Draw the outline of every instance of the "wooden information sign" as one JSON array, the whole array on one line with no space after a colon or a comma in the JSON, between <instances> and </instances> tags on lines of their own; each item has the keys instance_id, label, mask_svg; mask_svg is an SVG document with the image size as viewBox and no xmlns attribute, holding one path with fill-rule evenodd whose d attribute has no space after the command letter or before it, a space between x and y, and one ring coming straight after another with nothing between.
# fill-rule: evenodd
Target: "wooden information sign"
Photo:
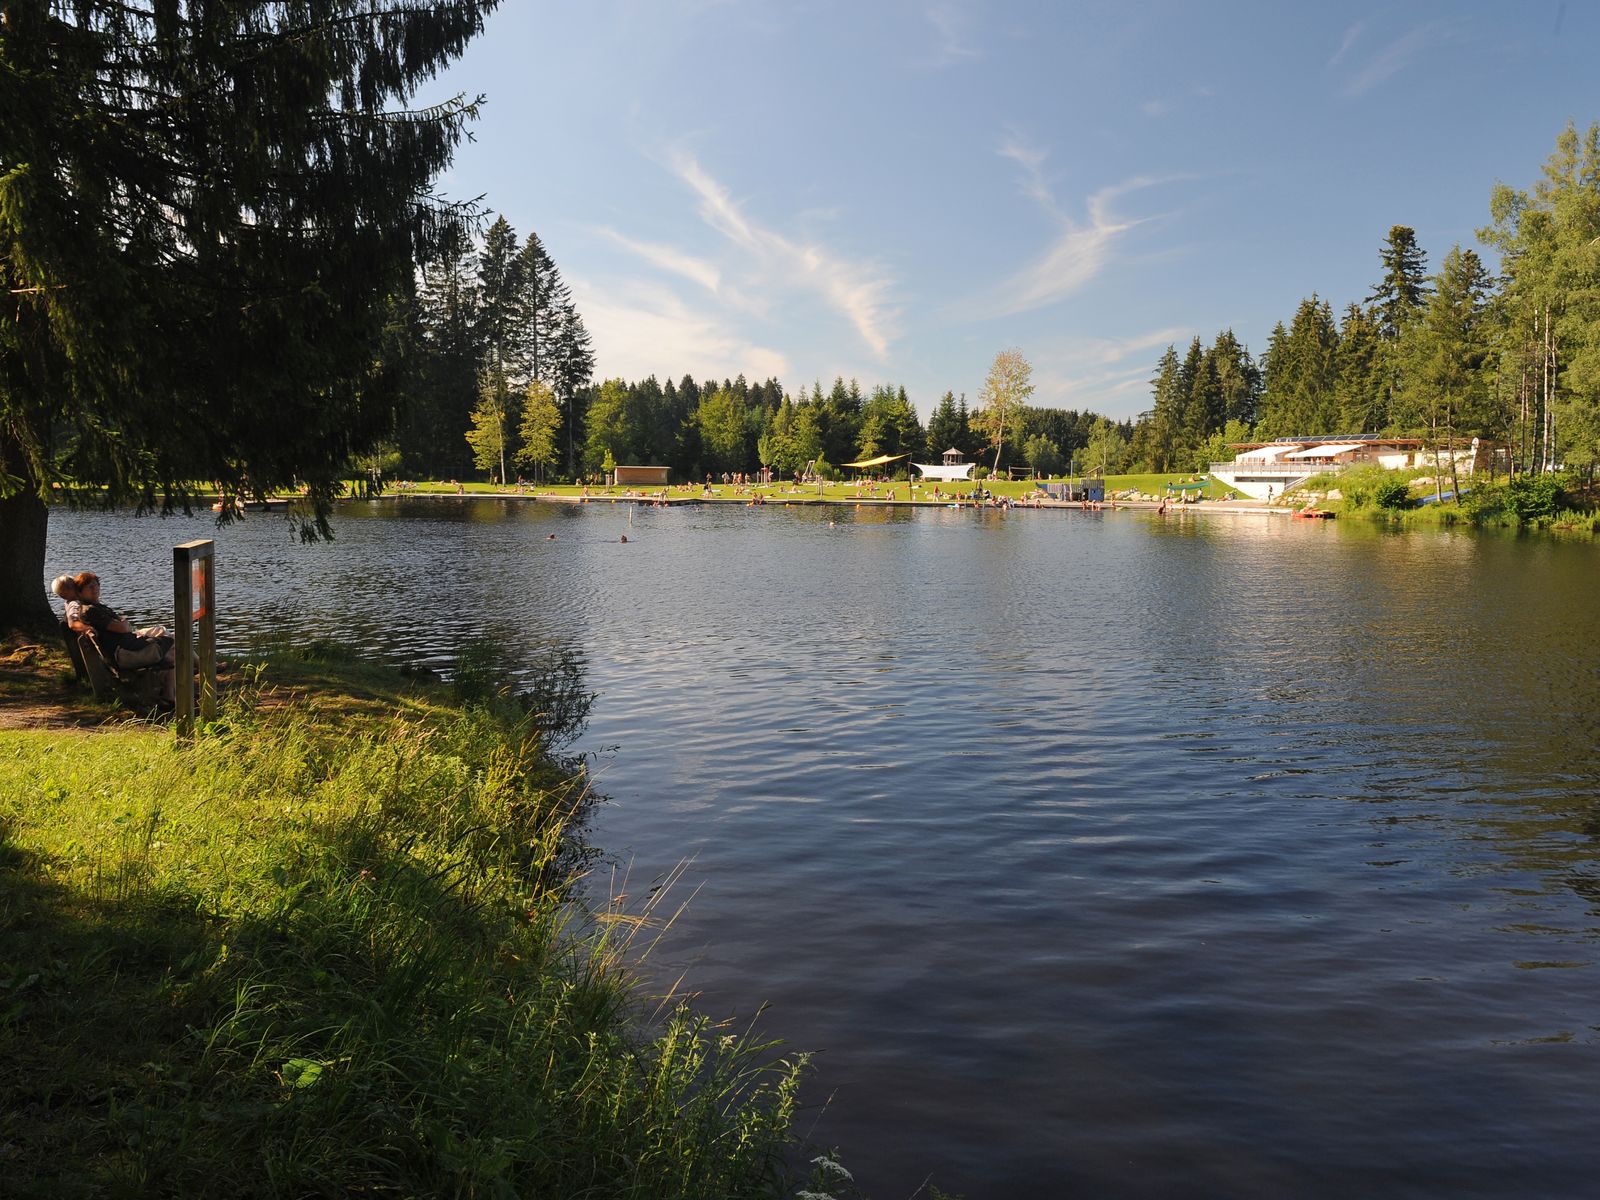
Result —
<instances>
[{"instance_id":1,"label":"wooden information sign","mask_svg":"<svg viewBox=\"0 0 1600 1200\"><path fill-rule=\"evenodd\" d=\"M215 544L213 539L200 539L174 547L174 575L176 627L176 723L179 737L192 737L196 715L196 692L194 681L197 655L200 673L199 692L199 717L204 722L215 720L216 712L215 596Z\"/></svg>"}]
</instances>

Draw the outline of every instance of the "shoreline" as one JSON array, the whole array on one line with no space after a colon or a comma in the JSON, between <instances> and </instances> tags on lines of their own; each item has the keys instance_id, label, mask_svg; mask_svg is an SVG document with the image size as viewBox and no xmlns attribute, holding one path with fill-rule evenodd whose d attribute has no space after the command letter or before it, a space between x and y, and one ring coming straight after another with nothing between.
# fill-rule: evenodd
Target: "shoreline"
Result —
<instances>
[{"instance_id":1,"label":"shoreline","mask_svg":"<svg viewBox=\"0 0 1600 1200\"><path fill-rule=\"evenodd\" d=\"M776 497L763 493L759 503L753 503L750 496L691 495L665 496L606 494L581 495L507 491L477 491L461 494L442 492L385 492L380 495L348 498L378 502L406 499L455 500L488 499L573 505L596 504L638 504L651 507L841 507L850 508L963 510L967 511L1026 510L1073 512L1155 511L1162 509L1162 501L1121 500L1085 506L1082 502L1051 500L1017 500L1003 506L941 499L890 500L878 497L838 497L795 495ZM1292 516L1296 509L1245 501L1207 501L1167 504L1170 511Z\"/></svg>"}]
</instances>

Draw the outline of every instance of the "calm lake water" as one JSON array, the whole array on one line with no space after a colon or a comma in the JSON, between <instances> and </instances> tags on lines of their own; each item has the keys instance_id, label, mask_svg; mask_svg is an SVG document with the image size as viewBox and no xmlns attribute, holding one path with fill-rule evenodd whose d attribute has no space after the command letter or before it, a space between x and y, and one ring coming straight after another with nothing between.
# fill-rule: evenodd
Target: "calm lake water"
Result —
<instances>
[{"instance_id":1,"label":"calm lake water","mask_svg":"<svg viewBox=\"0 0 1600 1200\"><path fill-rule=\"evenodd\" d=\"M969 1197L1592 1196L1600 1185L1600 546L1461 534L1384 534L1356 523L1115 513L565 508L455 498L347 505L333 546L299 547L272 516L219 532L219 605L232 646L259 629L336 634L444 665L462 640L487 633L529 662L550 646L577 650L600 697L584 745L603 752L594 840L630 870L635 897L688 858L676 898L692 901L649 960L662 987L682 975L710 1013L736 1016L817 1053L816 1098L833 1097L814 1129L877 1198L909 1197L925 1177ZM209 522L54 513L48 570L99 569L109 603L153 619L170 607L170 545L214 532Z\"/></svg>"}]
</instances>

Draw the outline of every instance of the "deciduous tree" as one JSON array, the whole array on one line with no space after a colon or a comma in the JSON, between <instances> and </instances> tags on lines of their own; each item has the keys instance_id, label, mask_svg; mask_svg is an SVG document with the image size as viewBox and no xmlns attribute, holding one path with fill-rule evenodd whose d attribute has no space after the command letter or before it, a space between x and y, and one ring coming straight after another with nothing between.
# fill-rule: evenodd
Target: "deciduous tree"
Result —
<instances>
[{"instance_id":1,"label":"deciduous tree","mask_svg":"<svg viewBox=\"0 0 1600 1200\"><path fill-rule=\"evenodd\" d=\"M1019 349L1011 348L998 352L990 367L982 395L982 406L972 423L987 435L996 451L992 470L998 471L1007 430L1034 391L1031 381L1032 366Z\"/></svg>"}]
</instances>

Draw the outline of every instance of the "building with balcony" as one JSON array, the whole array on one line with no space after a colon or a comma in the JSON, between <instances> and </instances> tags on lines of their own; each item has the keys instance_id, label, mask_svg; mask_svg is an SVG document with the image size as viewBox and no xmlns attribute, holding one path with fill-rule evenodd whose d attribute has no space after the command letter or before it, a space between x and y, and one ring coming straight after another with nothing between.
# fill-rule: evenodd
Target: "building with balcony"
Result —
<instances>
[{"instance_id":1,"label":"building with balcony","mask_svg":"<svg viewBox=\"0 0 1600 1200\"><path fill-rule=\"evenodd\" d=\"M1433 452L1427 449L1422 439L1389 437L1373 434L1359 434L1333 437L1288 437L1266 442L1231 443L1237 454L1233 462L1211 464L1210 475L1256 499L1271 499L1292 490L1314 475L1340 471L1352 465L1370 465L1390 469L1433 469ZM1480 440L1474 437L1455 452L1457 472L1471 473L1480 456ZM1439 453L1442 467L1448 469L1448 453Z\"/></svg>"}]
</instances>

